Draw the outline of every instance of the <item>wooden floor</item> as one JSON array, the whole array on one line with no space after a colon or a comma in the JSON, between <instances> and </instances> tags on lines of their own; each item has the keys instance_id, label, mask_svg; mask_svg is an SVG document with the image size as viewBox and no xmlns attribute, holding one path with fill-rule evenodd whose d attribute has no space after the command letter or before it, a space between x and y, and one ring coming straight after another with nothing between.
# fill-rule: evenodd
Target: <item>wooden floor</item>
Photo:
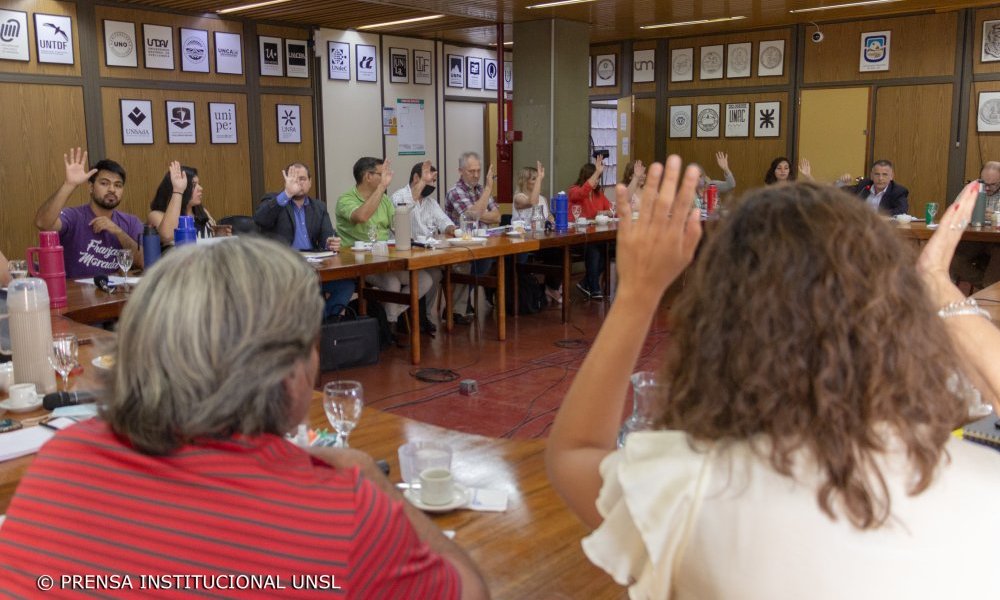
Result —
<instances>
[{"instance_id":1,"label":"wooden floor","mask_svg":"<svg viewBox=\"0 0 1000 600\"><path fill-rule=\"evenodd\" d=\"M598 330L610 305L585 299L575 288L569 299L573 302L570 323L560 323L560 306L551 305L540 313L508 319L507 341L497 341L495 320L489 305L482 303L483 313L474 325L456 325L452 334L443 333L441 325L435 338L423 337L421 366L410 365L408 350L393 347L382 352L378 365L321 374L320 384L336 379L355 379L363 382L367 406L435 425L496 438L528 439L545 437L561 401ZM646 342L637 370L653 368L661 362L668 340L664 310L654 323ZM460 378L452 382L437 383L418 380L416 375L420 369L452 369ZM459 393L459 380L474 379L478 385L478 393L467 397Z\"/></svg>"}]
</instances>

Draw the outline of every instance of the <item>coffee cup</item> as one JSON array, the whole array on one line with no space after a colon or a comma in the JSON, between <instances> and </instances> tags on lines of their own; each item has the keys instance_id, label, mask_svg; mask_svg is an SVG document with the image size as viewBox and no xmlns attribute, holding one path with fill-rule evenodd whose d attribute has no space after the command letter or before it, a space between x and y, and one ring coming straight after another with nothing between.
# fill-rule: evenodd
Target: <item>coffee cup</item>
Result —
<instances>
[{"instance_id":1,"label":"coffee cup","mask_svg":"<svg viewBox=\"0 0 1000 600\"><path fill-rule=\"evenodd\" d=\"M32 383L22 383L9 386L8 392L9 398L8 404L12 407L16 408L29 406L37 402L37 398L36 385Z\"/></svg>"},{"instance_id":2,"label":"coffee cup","mask_svg":"<svg viewBox=\"0 0 1000 600\"><path fill-rule=\"evenodd\" d=\"M0 392L6 392L8 388L13 382L13 363L9 362L7 363L0 363Z\"/></svg>"},{"instance_id":3,"label":"coffee cup","mask_svg":"<svg viewBox=\"0 0 1000 600\"><path fill-rule=\"evenodd\" d=\"M358 251L362 251L366 249L366 244L362 241L355 241L352 247L354 250Z\"/></svg>"},{"instance_id":4,"label":"coffee cup","mask_svg":"<svg viewBox=\"0 0 1000 600\"><path fill-rule=\"evenodd\" d=\"M420 472L419 478L420 482L420 499L423 504L430 506L439 506L447 504L452 501L454 495L453 488L453 478L450 470L445 468L436 467L426 469Z\"/></svg>"}]
</instances>

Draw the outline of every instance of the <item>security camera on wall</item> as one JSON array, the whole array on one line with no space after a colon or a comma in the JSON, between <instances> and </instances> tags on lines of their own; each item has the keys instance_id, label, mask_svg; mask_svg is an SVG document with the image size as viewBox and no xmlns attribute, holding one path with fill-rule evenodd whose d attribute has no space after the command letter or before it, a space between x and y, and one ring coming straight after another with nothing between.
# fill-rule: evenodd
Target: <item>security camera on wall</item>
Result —
<instances>
[{"instance_id":1,"label":"security camera on wall","mask_svg":"<svg viewBox=\"0 0 1000 600\"><path fill-rule=\"evenodd\" d=\"M810 38L812 42L818 44L822 42L825 38L824 34L820 30L818 26L814 23L812 24L816 27L816 31L811 34Z\"/></svg>"}]
</instances>

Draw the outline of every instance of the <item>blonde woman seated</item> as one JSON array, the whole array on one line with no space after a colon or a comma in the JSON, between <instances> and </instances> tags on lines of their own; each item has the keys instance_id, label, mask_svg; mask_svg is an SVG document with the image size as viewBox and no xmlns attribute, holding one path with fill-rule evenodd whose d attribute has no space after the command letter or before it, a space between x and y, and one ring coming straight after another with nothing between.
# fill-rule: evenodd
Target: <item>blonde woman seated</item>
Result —
<instances>
[{"instance_id":1,"label":"blonde woman seated","mask_svg":"<svg viewBox=\"0 0 1000 600\"><path fill-rule=\"evenodd\" d=\"M969 420L968 380L995 403L1000 380L1000 334L948 279L948 266L977 193L968 186L917 259L899 236L856 198L831 186L800 184L761 188L747 195L706 242L672 315L673 346L661 372L671 391L660 403L655 431L633 432L616 451L616 437L631 374L665 289L690 263L702 231L692 207L698 172L689 166L681 181L681 160L677 156L650 168L638 221L622 218L618 232L619 293L557 416L546 451L550 479L572 509L595 531L582 542L587 556L629 590L631 598L724 599L941 599L955 596L996 597L994 540L1000 531L1000 454L950 436L952 430Z\"/></svg>"},{"instance_id":2,"label":"blonde woman seated","mask_svg":"<svg viewBox=\"0 0 1000 600\"><path fill-rule=\"evenodd\" d=\"M523 167L519 173L517 181L517 190L513 197L514 210L513 215L513 220L524 220L526 227L530 227L536 208L540 210L545 223L554 223L554 218L549 209L548 201L540 192L546 171L539 160L534 167ZM561 280L556 274L545 277L545 294L553 304L562 304ZM562 255L559 249L546 249L535 253L539 260L545 264L557 265L561 263ZM521 263L527 262L528 254L519 254L517 259Z\"/></svg>"},{"instance_id":3,"label":"blonde woman seated","mask_svg":"<svg viewBox=\"0 0 1000 600\"><path fill-rule=\"evenodd\" d=\"M183 166L177 161L172 161L151 202L148 223L157 228L162 246L166 247L174 245L174 230L177 228L181 214L194 217L195 226L200 236L204 237L232 235L231 225L218 226L202 202L203 189L196 168Z\"/></svg>"}]
</instances>

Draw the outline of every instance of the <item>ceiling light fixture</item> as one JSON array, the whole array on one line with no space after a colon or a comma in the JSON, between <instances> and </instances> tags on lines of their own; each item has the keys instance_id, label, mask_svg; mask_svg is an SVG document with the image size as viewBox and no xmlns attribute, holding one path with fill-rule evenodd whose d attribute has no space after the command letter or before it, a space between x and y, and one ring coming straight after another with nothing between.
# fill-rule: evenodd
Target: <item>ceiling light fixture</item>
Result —
<instances>
[{"instance_id":1,"label":"ceiling light fixture","mask_svg":"<svg viewBox=\"0 0 1000 600\"><path fill-rule=\"evenodd\" d=\"M811 8L797 9L789 10L788 13L801 13L819 11L844 8L899 2L903 0L867 0L865 1L854 2L832 5L815 7Z\"/></svg>"},{"instance_id":2,"label":"ceiling light fixture","mask_svg":"<svg viewBox=\"0 0 1000 600\"><path fill-rule=\"evenodd\" d=\"M670 23L658 24L641 26L640 29L646 30L649 29L656 29L674 27L715 23L740 20L745 19L745 16L735 16L731 17L727 17L711 19L707 19Z\"/></svg>"},{"instance_id":3,"label":"ceiling light fixture","mask_svg":"<svg viewBox=\"0 0 1000 600\"><path fill-rule=\"evenodd\" d=\"M218 14L228 14L236 12L244 11L272 5L279 4L291 1L292 0L266 0L268 1L254 3L246 5L223 9L215 12Z\"/></svg>"},{"instance_id":4,"label":"ceiling light fixture","mask_svg":"<svg viewBox=\"0 0 1000 600\"><path fill-rule=\"evenodd\" d=\"M438 19L446 16L442 14L434 15L398 20L362 26L355 28L358 30L366 30L392 26L408 24L432 20Z\"/></svg>"},{"instance_id":5,"label":"ceiling light fixture","mask_svg":"<svg viewBox=\"0 0 1000 600\"><path fill-rule=\"evenodd\" d=\"M535 9L550 8L569 5L594 2L598 0L559 0L555 1L526 6L525 9Z\"/></svg>"}]
</instances>

